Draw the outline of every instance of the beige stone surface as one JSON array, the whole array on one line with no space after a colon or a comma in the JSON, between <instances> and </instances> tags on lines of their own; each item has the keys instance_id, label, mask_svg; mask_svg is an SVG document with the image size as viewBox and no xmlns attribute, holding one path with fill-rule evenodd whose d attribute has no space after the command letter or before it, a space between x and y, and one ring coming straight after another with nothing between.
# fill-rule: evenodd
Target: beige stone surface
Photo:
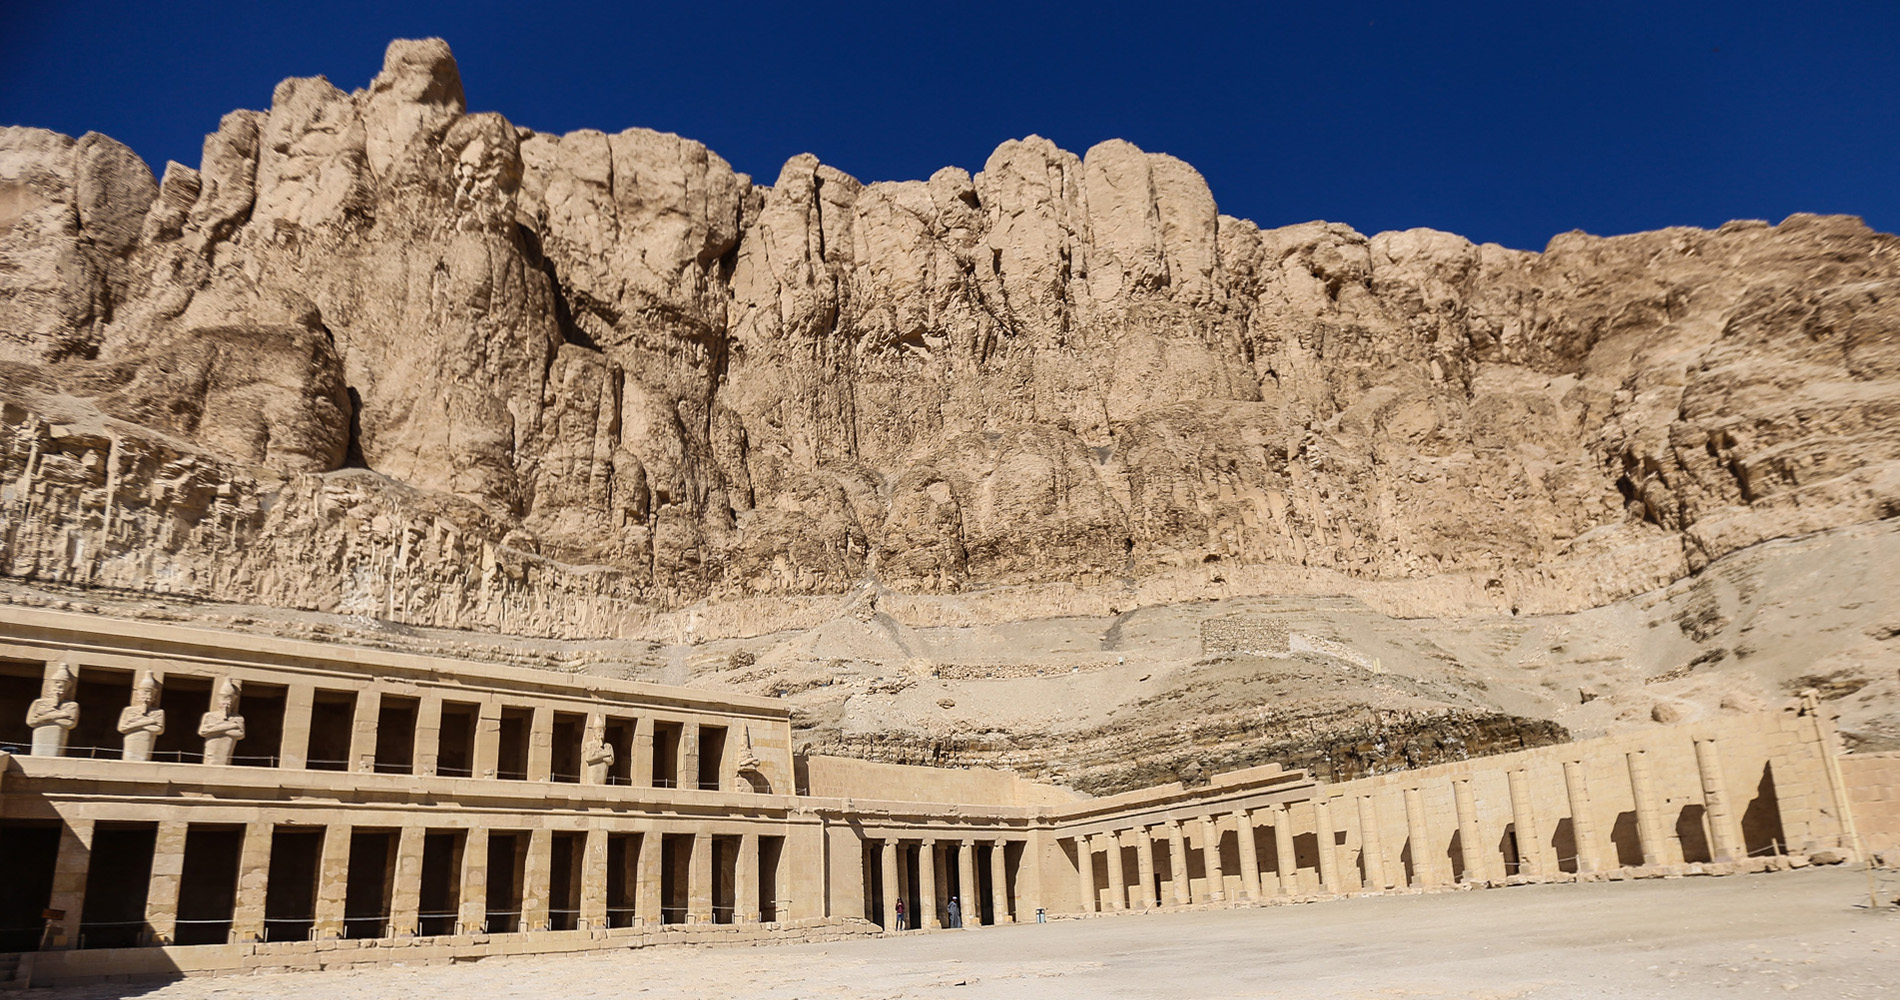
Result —
<instances>
[{"instance_id":1,"label":"beige stone surface","mask_svg":"<svg viewBox=\"0 0 1900 1000\"><path fill-rule=\"evenodd\" d=\"M1509 997L1530 1000L1701 995L1873 997L1886 995L1900 968L1900 930L1892 913L1867 913L1860 873L1831 869L1737 878L1524 887L1501 892L1371 898L1308 906L1129 916L787 947L667 947L575 958L490 958L473 965L379 968L183 981L139 991L157 1000L222 996L322 998L399 995L424 1000L462 996L685 997L1076 997L1219 996L1269 998ZM122 985L49 990L48 998L79 1000L123 995Z\"/></svg>"}]
</instances>

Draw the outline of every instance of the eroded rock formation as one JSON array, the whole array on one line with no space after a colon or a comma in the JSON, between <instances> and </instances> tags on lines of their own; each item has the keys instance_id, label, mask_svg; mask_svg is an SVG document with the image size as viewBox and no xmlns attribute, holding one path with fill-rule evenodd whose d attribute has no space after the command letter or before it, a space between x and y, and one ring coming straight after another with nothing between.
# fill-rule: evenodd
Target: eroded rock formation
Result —
<instances>
[{"instance_id":1,"label":"eroded rock formation","mask_svg":"<svg viewBox=\"0 0 1900 1000\"><path fill-rule=\"evenodd\" d=\"M206 140L201 166L167 165L160 180L112 139L0 130L1 559L12 577L376 616L399 622L564 637L646 636L669 609L761 598L700 635L783 628L799 595L846 594L870 578L894 594L968 594L1018 584L1017 615L1050 608L1039 585L1108 609L1249 592L1351 593L1395 614L1581 610L1659 586L1757 541L1892 516L1900 507L1900 244L1850 218L1807 216L1615 237L1568 234L1529 254L1422 229L1368 236L1325 222L1266 229L1219 213L1204 181L1184 162L1111 140L1078 157L1036 137L1004 143L975 175L947 167L925 181L865 184L804 155L761 186L694 141L643 130L539 135L489 113L470 114L446 44L397 41L368 89L347 94L320 78L285 80L266 111L233 111Z\"/></svg>"}]
</instances>

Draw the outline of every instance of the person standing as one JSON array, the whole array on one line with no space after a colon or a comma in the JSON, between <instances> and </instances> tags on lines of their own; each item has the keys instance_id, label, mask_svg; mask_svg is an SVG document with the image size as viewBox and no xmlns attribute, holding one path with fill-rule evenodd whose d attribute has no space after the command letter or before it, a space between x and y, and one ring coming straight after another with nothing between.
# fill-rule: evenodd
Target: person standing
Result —
<instances>
[{"instance_id":1,"label":"person standing","mask_svg":"<svg viewBox=\"0 0 1900 1000\"><path fill-rule=\"evenodd\" d=\"M896 930L901 931L906 930L906 910L904 900L900 897L895 904Z\"/></svg>"},{"instance_id":2,"label":"person standing","mask_svg":"<svg viewBox=\"0 0 1900 1000\"><path fill-rule=\"evenodd\" d=\"M957 898L953 895L948 902L947 907L948 927L956 929L961 927L961 915L960 906Z\"/></svg>"}]
</instances>

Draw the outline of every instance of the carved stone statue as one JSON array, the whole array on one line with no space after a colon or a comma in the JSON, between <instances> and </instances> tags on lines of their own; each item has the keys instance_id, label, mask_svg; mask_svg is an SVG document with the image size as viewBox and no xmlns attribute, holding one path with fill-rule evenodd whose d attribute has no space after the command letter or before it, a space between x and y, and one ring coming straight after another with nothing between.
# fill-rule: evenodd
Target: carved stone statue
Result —
<instances>
[{"instance_id":1,"label":"carved stone statue","mask_svg":"<svg viewBox=\"0 0 1900 1000\"><path fill-rule=\"evenodd\" d=\"M204 713L197 734L205 739L204 763L215 765L230 764L236 742L245 736L244 719L237 713L241 687L237 680L227 677L221 682L212 711Z\"/></svg>"},{"instance_id":2,"label":"carved stone statue","mask_svg":"<svg viewBox=\"0 0 1900 1000\"><path fill-rule=\"evenodd\" d=\"M70 732L77 724L80 712L79 704L70 698L76 683L70 665L63 662L54 665L43 682L42 697L30 703L25 722L32 730L32 756L62 756L65 750Z\"/></svg>"},{"instance_id":3,"label":"carved stone statue","mask_svg":"<svg viewBox=\"0 0 1900 1000\"><path fill-rule=\"evenodd\" d=\"M616 759L615 748L605 740L605 717L594 713L589 718L583 741L582 754L585 781L589 784L603 785L608 783L609 771Z\"/></svg>"},{"instance_id":4,"label":"carved stone statue","mask_svg":"<svg viewBox=\"0 0 1900 1000\"><path fill-rule=\"evenodd\" d=\"M763 773L761 762L753 750L749 727L742 729L742 741L735 768L738 775L756 792L770 792L769 782Z\"/></svg>"},{"instance_id":5,"label":"carved stone statue","mask_svg":"<svg viewBox=\"0 0 1900 1000\"><path fill-rule=\"evenodd\" d=\"M154 674L145 670L134 687L131 703L120 713L117 729L123 736L123 759L129 761L150 761L155 738L165 731L165 711L154 707L160 698L160 686Z\"/></svg>"}]
</instances>

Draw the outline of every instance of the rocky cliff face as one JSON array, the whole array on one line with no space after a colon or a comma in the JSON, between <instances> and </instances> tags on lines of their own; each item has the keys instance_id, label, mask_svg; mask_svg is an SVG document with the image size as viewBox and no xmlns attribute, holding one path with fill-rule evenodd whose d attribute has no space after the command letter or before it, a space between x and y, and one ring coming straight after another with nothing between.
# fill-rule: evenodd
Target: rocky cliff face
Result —
<instances>
[{"instance_id":1,"label":"rocky cliff face","mask_svg":"<svg viewBox=\"0 0 1900 1000\"><path fill-rule=\"evenodd\" d=\"M1578 611L1660 586L1753 543L1900 513L1900 241L1849 218L1807 216L1615 237L1560 235L1539 255L1418 229L1372 236L1322 222L1267 229L1224 215L1188 164L1114 140L1076 156L1036 137L1002 144L976 176L948 167L925 181L865 184L804 155L760 186L696 142L648 131L543 135L467 109L451 53L434 40L396 43L368 89L346 94L320 78L285 80L266 111L233 111L207 139L199 168L170 163L160 179L111 138L0 129L0 563L13 578L376 616L397 622L573 638L678 634L677 610L708 602L686 627L735 636L785 627L806 595L844 594L871 580L891 596L1002 592L997 618L1255 593L1347 593L1400 615Z\"/></svg>"}]
</instances>

